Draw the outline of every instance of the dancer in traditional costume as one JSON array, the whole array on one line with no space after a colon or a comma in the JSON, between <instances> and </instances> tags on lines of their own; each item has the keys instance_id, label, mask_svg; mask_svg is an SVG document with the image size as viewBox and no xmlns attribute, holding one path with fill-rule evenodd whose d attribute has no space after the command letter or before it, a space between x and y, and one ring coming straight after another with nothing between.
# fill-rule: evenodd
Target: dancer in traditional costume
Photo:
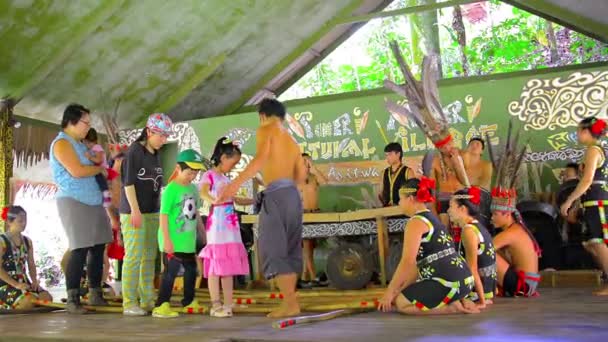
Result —
<instances>
[{"instance_id":1,"label":"dancer in traditional costume","mask_svg":"<svg viewBox=\"0 0 608 342\"><path fill-rule=\"evenodd\" d=\"M472 300L479 302L479 307L484 308L487 304L491 304L495 293L497 275L496 270L496 257L491 235L483 224L479 222L476 217L480 214L481 194L481 190L477 186L457 191L452 197L448 211L451 221L462 228L461 240L457 248L460 253L465 259L471 271L475 281L475 287L474 291L471 295Z\"/></svg>"},{"instance_id":2,"label":"dancer in traditional costume","mask_svg":"<svg viewBox=\"0 0 608 342\"><path fill-rule=\"evenodd\" d=\"M384 206L397 206L399 203L399 190L409 178L415 178L415 172L403 164L403 151L402 147L399 143L393 142L385 146L384 151L386 160L389 165L383 172L382 182L381 201Z\"/></svg>"},{"instance_id":3,"label":"dancer in traditional costume","mask_svg":"<svg viewBox=\"0 0 608 342\"><path fill-rule=\"evenodd\" d=\"M574 203L580 198L582 203L583 211L583 223L586 230L587 240L583 245L586 250L591 254L604 273L608 275L608 214L605 208L608 204L608 154L605 148L601 146L601 139L605 137L607 130L607 125L604 120L593 117L582 120L579 124L577 132L579 142L587 146L583 164L583 175L575 189L561 206L561 212L563 216L567 216ZM598 295L608 295L608 285L594 293Z\"/></svg>"},{"instance_id":4,"label":"dancer in traditional costume","mask_svg":"<svg viewBox=\"0 0 608 342\"><path fill-rule=\"evenodd\" d=\"M511 138L512 125L510 122L504 151L498 153L490 147L490 155L497 172L496 184L492 191L492 221L495 227L502 230L493 240L497 255L496 259L498 276L499 294L506 296L521 296L528 297L536 295L536 290L541 278L538 272L538 259L540 255L540 248L533 235L526 226L516 206L517 200L517 193L515 188L517 177L525 152L525 146L518 150L516 144L519 139L519 132L515 138Z\"/></svg>"},{"instance_id":5,"label":"dancer in traditional costume","mask_svg":"<svg viewBox=\"0 0 608 342\"><path fill-rule=\"evenodd\" d=\"M30 309L35 306L35 299L52 301L51 295L39 285L34 258L33 245L31 239L22 234L26 227L27 223L27 215L25 210L19 206L11 206L3 209L2 214L2 220L6 222L7 226L6 232L0 234L0 310L23 310ZM29 271L29 279L26 271Z\"/></svg>"},{"instance_id":6,"label":"dancer in traditional costume","mask_svg":"<svg viewBox=\"0 0 608 342\"><path fill-rule=\"evenodd\" d=\"M259 234L258 245L264 274L267 279L277 278L278 285L284 297L281 307L270 313L268 317L288 317L300 314L300 307L295 293L298 276L302 270L302 246L303 210L301 197L296 184L305 181L306 169L299 146L283 125L286 114L285 106L275 99L263 99L259 105L260 126L256 134L256 155L243 172L221 192L218 199L219 204L234 196L241 185L247 180L253 178L261 169L266 189L258 195L259 221Z\"/></svg>"},{"instance_id":7,"label":"dancer in traditional costume","mask_svg":"<svg viewBox=\"0 0 608 342\"><path fill-rule=\"evenodd\" d=\"M404 244L402 256L394 275L379 305L379 309L386 312L391 310L394 304L398 312L405 314L434 314L475 313L479 311L473 303L465 299L473 287L473 277L463 258L456 250L454 243L445 226L427 209L426 204L435 201L431 193L435 185L434 180L423 177L419 179L409 179L400 191L400 201L399 205L410 218L404 230Z\"/></svg>"}]
</instances>

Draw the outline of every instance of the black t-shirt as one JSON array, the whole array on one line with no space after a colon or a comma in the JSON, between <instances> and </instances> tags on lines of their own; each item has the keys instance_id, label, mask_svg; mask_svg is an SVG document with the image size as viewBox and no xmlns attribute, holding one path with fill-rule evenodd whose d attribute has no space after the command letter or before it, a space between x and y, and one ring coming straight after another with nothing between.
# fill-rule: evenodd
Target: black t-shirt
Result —
<instances>
[{"instance_id":1,"label":"black t-shirt","mask_svg":"<svg viewBox=\"0 0 608 342\"><path fill-rule=\"evenodd\" d=\"M119 210L121 214L131 214L131 209L126 196L125 187L134 185L137 199L141 213L158 213L160 209L160 192L163 185L163 171L158 153L150 153L141 143L135 142L130 147L125 156L121 166L121 178L123 187L121 189L120 207Z\"/></svg>"}]
</instances>

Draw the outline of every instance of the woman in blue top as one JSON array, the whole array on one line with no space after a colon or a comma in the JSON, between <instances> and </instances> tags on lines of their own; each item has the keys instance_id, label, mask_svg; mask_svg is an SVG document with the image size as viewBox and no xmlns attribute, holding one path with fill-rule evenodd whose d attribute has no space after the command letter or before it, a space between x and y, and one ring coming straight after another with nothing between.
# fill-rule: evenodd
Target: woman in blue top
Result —
<instances>
[{"instance_id":1,"label":"woman in blue top","mask_svg":"<svg viewBox=\"0 0 608 342\"><path fill-rule=\"evenodd\" d=\"M81 141L87 134L91 126L91 120L90 111L81 105L71 104L65 108L61 124L62 130L50 145L50 163L54 182L58 188L58 192L56 196L58 211L69 242L69 248L71 252L66 270L67 308L68 313L81 314L87 311L81 306L79 290L85 262L89 253L87 269L89 285L88 301L90 305L107 305L103 299L101 287L104 249L106 244L112 241L110 224L102 203L102 194L95 180L95 175L106 172L102 167L94 165L85 155L87 148Z\"/></svg>"}]
</instances>

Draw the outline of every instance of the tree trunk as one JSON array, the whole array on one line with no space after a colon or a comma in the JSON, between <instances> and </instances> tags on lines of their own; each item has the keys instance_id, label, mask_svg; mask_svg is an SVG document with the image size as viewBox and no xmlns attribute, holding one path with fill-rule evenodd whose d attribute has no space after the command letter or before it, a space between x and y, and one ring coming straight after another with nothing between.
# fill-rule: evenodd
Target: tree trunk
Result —
<instances>
[{"instance_id":1,"label":"tree trunk","mask_svg":"<svg viewBox=\"0 0 608 342\"><path fill-rule=\"evenodd\" d=\"M424 40L426 54L429 55L433 54L437 56L438 68L440 79L442 76L442 68L440 48L439 31L437 12L436 10L429 11L423 12L420 15L422 19L422 33ZM420 0L420 5L425 5L436 4L437 0Z\"/></svg>"},{"instance_id":2,"label":"tree trunk","mask_svg":"<svg viewBox=\"0 0 608 342\"><path fill-rule=\"evenodd\" d=\"M558 63L559 56L558 52L558 48L556 36L553 28L553 24L549 21L545 19L545 32L547 39L550 51L550 63L553 64Z\"/></svg>"},{"instance_id":3,"label":"tree trunk","mask_svg":"<svg viewBox=\"0 0 608 342\"><path fill-rule=\"evenodd\" d=\"M433 10L415 14L409 16L411 36L411 48L413 60L413 64L416 70L412 72L419 71L422 61L424 55L429 55L433 54L437 56L439 76L440 78L442 74L439 34L437 15L437 11ZM407 6L410 7L420 5L436 4L436 0L407 0Z\"/></svg>"},{"instance_id":4,"label":"tree trunk","mask_svg":"<svg viewBox=\"0 0 608 342\"><path fill-rule=\"evenodd\" d=\"M469 67L467 58L466 53L466 33L463 20L462 12L460 6L455 6L454 11L452 23L452 28L456 33L459 46L459 50L462 67L464 76L469 76Z\"/></svg>"},{"instance_id":5,"label":"tree trunk","mask_svg":"<svg viewBox=\"0 0 608 342\"><path fill-rule=\"evenodd\" d=\"M412 73L418 74L419 69L421 65L424 56L424 52L421 45L421 38L422 26L421 17L417 14L412 14L408 16L408 20L410 25L410 39L411 43L410 45L412 60ZM412 7L418 5L418 0L407 0L407 7Z\"/></svg>"}]
</instances>

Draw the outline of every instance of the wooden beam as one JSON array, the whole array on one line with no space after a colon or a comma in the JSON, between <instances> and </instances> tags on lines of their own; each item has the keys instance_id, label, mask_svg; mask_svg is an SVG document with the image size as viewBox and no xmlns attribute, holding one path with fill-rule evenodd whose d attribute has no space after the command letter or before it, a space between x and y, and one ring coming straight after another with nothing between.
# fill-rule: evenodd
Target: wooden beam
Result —
<instances>
[{"instance_id":1,"label":"wooden beam","mask_svg":"<svg viewBox=\"0 0 608 342\"><path fill-rule=\"evenodd\" d=\"M12 121L14 120L13 115L13 109L16 102L12 99L5 99L0 102L0 207L3 208L11 204L10 201L10 180L13 174L13 128ZM0 221L0 232L4 232L6 227L4 221Z\"/></svg>"},{"instance_id":2,"label":"wooden beam","mask_svg":"<svg viewBox=\"0 0 608 342\"><path fill-rule=\"evenodd\" d=\"M552 22L566 27L590 37L602 42L608 44L608 25L595 22L586 17L584 17L567 9L558 6L547 1L501 0L503 2L531 13Z\"/></svg>"},{"instance_id":3,"label":"wooden beam","mask_svg":"<svg viewBox=\"0 0 608 342\"><path fill-rule=\"evenodd\" d=\"M389 248L389 239L387 225L385 219L381 216L376 217L377 231L377 237L378 249L380 268L380 279L382 288L387 286L387 282L386 265L385 261L388 256Z\"/></svg>"},{"instance_id":4,"label":"wooden beam","mask_svg":"<svg viewBox=\"0 0 608 342\"><path fill-rule=\"evenodd\" d=\"M45 63L35 70L25 83L20 86L14 93L9 95L13 98L18 99L23 98L30 90L42 81L67 58L82 46L83 41L117 11L123 4L126 0L106 0L99 3L103 4L81 21L73 31L72 37L66 44L53 55L50 56Z\"/></svg>"},{"instance_id":5,"label":"wooden beam","mask_svg":"<svg viewBox=\"0 0 608 342\"><path fill-rule=\"evenodd\" d=\"M224 110L222 115L232 114L240 108L252 97L269 82L274 78L298 58L307 50L309 49L324 36L330 32L336 25L337 21L345 16L350 15L358 8L362 6L365 0L353 0L350 4L343 8L334 18L323 24L319 30L314 33L308 38L303 41L290 53L286 56L253 85L243 92L241 96L237 100L233 102Z\"/></svg>"},{"instance_id":6,"label":"wooden beam","mask_svg":"<svg viewBox=\"0 0 608 342\"><path fill-rule=\"evenodd\" d=\"M485 0L452 0L428 5L412 6L390 11L380 11L364 15L345 17L337 21L338 24L346 24L360 22L366 22L370 20L375 19L397 16L413 14L445 8L454 6L487 1Z\"/></svg>"}]
</instances>

